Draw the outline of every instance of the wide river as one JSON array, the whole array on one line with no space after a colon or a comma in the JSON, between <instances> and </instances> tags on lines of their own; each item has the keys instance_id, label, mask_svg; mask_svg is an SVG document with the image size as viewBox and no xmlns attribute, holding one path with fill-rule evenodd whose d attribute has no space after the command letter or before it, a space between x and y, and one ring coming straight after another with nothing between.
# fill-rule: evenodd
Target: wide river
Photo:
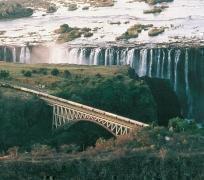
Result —
<instances>
[{"instance_id":1,"label":"wide river","mask_svg":"<svg viewBox=\"0 0 204 180\"><path fill-rule=\"evenodd\" d=\"M143 42L147 43L168 42L173 42L178 41L178 39L189 41L202 41L204 38L204 0L174 0L174 2L166 3L169 7L159 14L144 14L143 11L151 8L151 6L142 2L134 2L130 3L129 0L116 0L114 7L92 7L87 10L81 10L86 4L79 4L77 11L68 11L67 7L57 3L58 11L52 14L46 14L44 11L36 10L32 17L12 20L0 20L0 31L6 31L6 33L0 33L0 45L6 44L9 45L14 44L18 45L26 43L56 42L55 41L57 37L53 31L58 28L62 24L67 23L71 26L83 27L98 28L93 37L87 38L82 37L82 38L72 41L71 43L82 44L95 44L113 41L115 41L115 38L123 33L132 25L137 23L148 24L152 24L157 27L163 26L167 28L164 33L156 37L149 37L147 31L143 31L138 38L130 41L138 43ZM115 24L114 25L110 22L117 22L120 21L121 25Z\"/></svg>"}]
</instances>

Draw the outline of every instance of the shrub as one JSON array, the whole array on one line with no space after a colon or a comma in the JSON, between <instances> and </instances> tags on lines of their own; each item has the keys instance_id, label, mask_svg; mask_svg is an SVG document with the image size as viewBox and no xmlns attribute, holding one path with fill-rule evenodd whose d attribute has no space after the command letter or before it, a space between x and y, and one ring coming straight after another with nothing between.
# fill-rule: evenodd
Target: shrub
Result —
<instances>
[{"instance_id":1,"label":"shrub","mask_svg":"<svg viewBox=\"0 0 204 180\"><path fill-rule=\"evenodd\" d=\"M108 150L112 149L115 145L115 140L113 139L106 140L102 138L100 138L96 141L95 148L94 150L99 151L104 150Z\"/></svg>"},{"instance_id":2,"label":"shrub","mask_svg":"<svg viewBox=\"0 0 204 180\"><path fill-rule=\"evenodd\" d=\"M48 5L47 12L48 13L53 13L57 11L57 7L54 5L50 5L49 7Z\"/></svg>"},{"instance_id":3,"label":"shrub","mask_svg":"<svg viewBox=\"0 0 204 180\"><path fill-rule=\"evenodd\" d=\"M28 70L27 71L23 70L22 69L22 74L26 77L31 77L32 76L32 72Z\"/></svg>"},{"instance_id":4,"label":"shrub","mask_svg":"<svg viewBox=\"0 0 204 180\"><path fill-rule=\"evenodd\" d=\"M162 27L160 28L152 28L148 33L149 36L156 36L164 32L166 30Z\"/></svg>"},{"instance_id":5,"label":"shrub","mask_svg":"<svg viewBox=\"0 0 204 180\"><path fill-rule=\"evenodd\" d=\"M38 72L36 71L38 70L34 69L33 68L32 73L36 74Z\"/></svg>"},{"instance_id":6,"label":"shrub","mask_svg":"<svg viewBox=\"0 0 204 180\"><path fill-rule=\"evenodd\" d=\"M14 2L0 2L0 19L10 18L14 18L27 17L32 15L33 14L33 10L32 9L23 7L21 4Z\"/></svg>"},{"instance_id":7,"label":"shrub","mask_svg":"<svg viewBox=\"0 0 204 180\"><path fill-rule=\"evenodd\" d=\"M88 10L89 8L89 6L86 6L81 9L83 10Z\"/></svg>"},{"instance_id":8,"label":"shrub","mask_svg":"<svg viewBox=\"0 0 204 180\"><path fill-rule=\"evenodd\" d=\"M65 69L63 74L65 79L66 78L67 78L71 76L71 75L70 71L66 70Z\"/></svg>"},{"instance_id":9,"label":"shrub","mask_svg":"<svg viewBox=\"0 0 204 180\"><path fill-rule=\"evenodd\" d=\"M143 12L144 14L157 13L161 13L162 12L162 8L158 7L154 7L153 9L148 10L144 10Z\"/></svg>"},{"instance_id":10,"label":"shrub","mask_svg":"<svg viewBox=\"0 0 204 180\"><path fill-rule=\"evenodd\" d=\"M5 70L0 70L0 79L4 78L2 79L4 79L9 77L10 75L9 71Z\"/></svg>"},{"instance_id":11,"label":"shrub","mask_svg":"<svg viewBox=\"0 0 204 180\"><path fill-rule=\"evenodd\" d=\"M99 73L98 72L95 76L98 78L101 78L103 76Z\"/></svg>"},{"instance_id":12,"label":"shrub","mask_svg":"<svg viewBox=\"0 0 204 180\"><path fill-rule=\"evenodd\" d=\"M41 74L47 75L47 73L48 69L46 68L41 68L37 71Z\"/></svg>"},{"instance_id":13,"label":"shrub","mask_svg":"<svg viewBox=\"0 0 204 180\"><path fill-rule=\"evenodd\" d=\"M117 79L122 80L124 77L124 75L122 74L117 74L116 77Z\"/></svg>"},{"instance_id":14,"label":"shrub","mask_svg":"<svg viewBox=\"0 0 204 180\"><path fill-rule=\"evenodd\" d=\"M133 38L137 38L140 32L141 34L142 30L145 30L153 26L152 24L142 25L144 24L136 24L127 29L127 31L120 36L115 38L117 39L115 40L124 40L122 39L127 40Z\"/></svg>"},{"instance_id":15,"label":"shrub","mask_svg":"<svg viewBox=\"0 0 204 180\"><path fill-rule=\"evenodd\" d=\"M53 68L55 69L52 69L51 74L52 75L54 76L58 76L60 72L59 71L57 68Z\"/></svg>"},{"instance_id":16,"label":"shrub","mask_svg":"<svg viewBox=\"0 0 204 180\"><path fill-rule=\"evenodd\" d=\"M93 36L93 33L89 32L85 32L84 35L84 37L89 37Z\"/></svg>"},{"instance_id":17,"label":"shrub","mask_svg":"<svg viewBox=\"0 0 204 180\"><path fill-rule=\"evenodd\" d=\"M52 154L52 150L50 146L47 145L35 144L32 146L31 153L33 157L36 157L43 156L47 156Z\"/></svg>"},{"instance_id":18,"label":"shrub","mask_svg":"<svg viewBox=\"0 0 204 180\"><path fill-rule=\"evenodd\" d=\"M19 147L15 146L10 148L7 150L7 152L11 157L16 158L18 155L18 151Z\"/></svg>"},{"instance_id":19,"label":"shrub","mask_svg":"<svg viewBox=\"0 0 204 180\"><path fill-rule=\"evenodd\" d=\"M80 148L79 146L72 144L68 144L70 145L61 145L60 147L60 151L64 153L71 153L78 152Z\"/></svg>"},{"instance_id":20,"label":"shrub","mask_svg":"<svg viewBox=\"0 0 204 180\"><path fill-rule=\"evenodd\" d=\"M130 67L128 69L128 76L132 79L137 79L137 75L134 69Z\"/></svg>"},{"instance_id":21,"label":"shrub","mask_svg":"<svg viewBox=\"0 0 204 180\"><path fill-rule=\"evenodd\" d=\"M78 6L77 8L77 4L70 4L68 7L68 11L73 11L77 10Z\"/></svg>"},{"instance_id":22,"label":"shrub","mask_svg":"<svg viewBox=\"0 0 204 180\"><path fill-rule=\"evenodd\" d=\"M192 132L196 130L197 129L198 129L196 124L194 120L188 121L184 119L182 119L178 117L174 118L173 118L169 120L169 122L168 126L171 131L178 132L183 132L190 131Z\"/></svg>"}]
</instances>

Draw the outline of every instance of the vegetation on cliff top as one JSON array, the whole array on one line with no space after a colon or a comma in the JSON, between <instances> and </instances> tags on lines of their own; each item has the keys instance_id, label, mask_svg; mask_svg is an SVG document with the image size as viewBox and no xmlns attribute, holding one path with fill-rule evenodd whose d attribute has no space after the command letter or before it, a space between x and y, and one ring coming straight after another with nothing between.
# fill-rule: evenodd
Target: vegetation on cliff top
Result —
<instances>
[{"instance_id":1,"label":"vegetation on cliff top","mask_svg":"<svg viewBox=\"0 0 204 180\"><path fill-rule=\"evenodd\" d=\"M120 36L115 39L117 40L121 40L125 39L127 40L133 38L137 38L140 32L141 34L142 30L147 30L154 25L150 24L144 25L140 24L136 24L127 29L127 31Z\"/></svg>"},{"instance_id":2,"label":"vegetation on cliff top","mask_svg":"<svg viewBox=\"0 0 204 180\"><path fill-rule=\"evenodd\" d=\"M92 33L90 28L86 28L85 26L85 28L71 27L67 24L62 24L64 25L61 25L59 29L55 30L56 33L60 34L57 41L60 43L72 41L73 40L79 38L83 35L85 37L89 37L93 36L93 33Z\"/></svg>"},{"instance_id":3,"label":"vegetation on cliff top","mask_svg":"<svg viewBox=\"0 0 204 180\"><path fill-rule=\"evenodd\" d=\"M13 18L18 18L31 16L33 14L33 10L32 9L23 7L21 4L14 2L0 2L0 19Z\"/></svg>"},{"instance_id":4,"label":"vegetation on cliff top","mask_svg":"<svg viewBox=\"0 0 204 180\"><path fill-rule=\"evenodd\" d=\"M132 26L127 29L127 31L120 36L115 38L117 39L115 40L128 40L133 38L137 38L142 31L145 30L143 31L149 30L148 33L149 36L156 36L164 32L165 30L165 28L163 27L153 27L153 25L151 24L144 25L142 24L136 24ZM148 12L149 14L149 11Z\"/></svg>"},{"instance_id":5,"label":"vegetation on cliff top","mask_svg":"<svg viewBox=\"0 0 204 180\"><path fill-rule=\"evenodd\" d=\"M164 32L165 30L166 29L162 27L158 28L155 27L155 28L150 29L148 33L149 36L156 36Z\"/></svg>"}]
</instances>

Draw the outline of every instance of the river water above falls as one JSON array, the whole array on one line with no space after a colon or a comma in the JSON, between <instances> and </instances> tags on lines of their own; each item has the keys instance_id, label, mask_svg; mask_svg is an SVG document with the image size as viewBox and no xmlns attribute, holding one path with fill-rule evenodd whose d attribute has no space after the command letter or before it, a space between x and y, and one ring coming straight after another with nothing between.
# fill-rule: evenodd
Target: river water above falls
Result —
<instances>
[{"instance_id":1,"label":"river water above falls","mask_svg":"<svg viewBox=\"0 0 204 180\"><path fill-rule=\"evenodd\" d=\"M180 38L184 37L191 40L203 40L204 34L204 15L203 11L204 7L204 0L175 0L170 3L166 3L169 7L159 14L144 14L143 11L153 7L143 2L131 2L128 0L117 0L114 6L110 7L92 7L88 10L81 10L86 5L82 4L77 5L79 8L75 11L68 11L66 7L57 3L58 11L52 14L47 14L41 10L36 10L32 17L13 20L0 20L0 31L5 31L5 33L0 35L0 44L13 44L20 45L20 43L31 43L52 42L56 40L56 35L52 32L62 24L67 23L71 26L95 28L98 28L93 37L87 38L80 38L70 43L83 44L94 44L103 43L109 41L115 41L115 38L119 36L127 30L127 28L136 23L148 24L152 24L157 27L163 26L168 28L158 37L149 37L147 31L143 31L138 38L132 41L139 43L144 42L150 43L176 41ZM122 24L110 24L115 22L119 22Z\"/></svg>"}]
</instances>

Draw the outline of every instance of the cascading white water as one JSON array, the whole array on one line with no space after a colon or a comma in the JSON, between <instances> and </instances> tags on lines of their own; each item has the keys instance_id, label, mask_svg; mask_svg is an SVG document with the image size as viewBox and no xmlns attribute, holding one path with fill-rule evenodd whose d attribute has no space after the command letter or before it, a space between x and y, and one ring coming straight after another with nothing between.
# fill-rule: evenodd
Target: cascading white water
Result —
<instances>
[{"instance_id":1,"label":"cascading white water","mask_svg":"<svg viewBox=\"0 0 204 180\"><path fill-rule=\"evenodd\" d=\"M14 47L13 46L12 51L13 62L16 63L16 48Z\"/></svg>"},{"instance_id":2,"label":"cascading white water","mask_svg":"<svg viewBox=\"0 0 204 180\"><path fill-rule=\"evenodd\" d=\"M149 74L148 72L149 77L152 77L152 73L153 59L153 49L150 49L150 59L149 70Z\"/></svg>"},{"instance_id":3,"label":"cascading white water","mask_svg":"<svg viewBox=\"0 0 204 180\"><path fill-rule=\"evenodd\" d=\"M4 51L3 55L4 54L3 60L6 61L7 59L7 50L5 46L3 51Z\"/></svg>"},{"instance_id":4,"label":"cascading white water","mask_svg":"<svg viewBox=\"0 0 204 180\"><path fill-rule=\"evenodd\" d=\"M101 48L96 48L95 51L94 59L94 63L92 64L97 65L99 64L99 57L101 52Z\"/></svg>"},{"instance_id":5,"label":"cascading white water","mask_svg":"<svg viewBox=\"0 0 204 180\"><path fill-rule=\"evenodd\" d=\"M115 50L110 48L109 53L109 65L114 65L114 54Z\"/></svg>"},{"instance_id":6,"label":"cascading white water","mask_svg":"<svg viewBox=\"0 0 204 180\"><path fill-rule=\"evenodd\" d=\"M160 77L160 61L161 53L161 49L158 49L157 56L157 66L156 71L157 69L156 77Z\"/></svg>"},{"instance_id":7,"label":"cascading white water","mask_svg":"<svg viewBox=\"0 0 204 180\"><path fill-rule=\"evenodd\" d=\"M106 49L105 52L105 64L103 65L107 66L108 64L108 62L109 58L108 60L109 56L108 54L109 50L110 49Z\"/></svg>"},{"instance_id":8,"label":"cascading white water","mask_svg":"<svg viewBox=\"0 0 204 180\"><path fill-rule=\"evenodd\" d=\"M186 49L185 54L185 70L184 68L185 74L185 89L187 101L188 107L188 117L190 118L192 114L192 101L190 89L189 82L189 60L188 49Z\"/></svg>"},{"instance_id":9,"label":"cascading white water","mask_svg":"<svg viewBox=\"0 0 204 180\"><path fill-rule=\"evenodd\" d=\"M121 65L125 65L126 63L127 56L128 50L128 48L124 49L126 50L122 50L121 55L120 63Z\"/></svg>"},{"instance_id":10,"label":"cascading white water","mask_svg":"<svg viewBox=\"0 0 204 180\"><path fill-rule=\"evenodd\" d=\"M93 65L94 64L95 50L96 49L91 49L89 60L89 65Z\"/></svg>"},{"instance_id":11,"label":"cascading white water","mask_svg":"<svg viewBox=\"0 0 204 180\"><path fill-rule=\"evenodd\" d=\"M127 57L126 64L131 66L132 67L133 66L133 62L134 58L135 49L132 49L127 52Z\"/></svg>"},{"instance_id":12,"label":"cascading white water","mask_svg":"<svg viewBox=\"0 0 204 180\"><path fill-rule=\"evenodd\" d=\"M105 66L110 65L114 65L114 49L110 48L109 48L105 50L105 63L104 61L105 65Z\"/></svg>"},{"instance_id":13,"label":"cascading white water","mask_svg":"<svg viewBox=\"0 0 204 180\"><path fill-rule=\"evenodd\" d=\"M146 75L147 69L147 51L148 53L147 49L142 49L140 52L140 60L139 71L138 75L141 77Z\"/></svg>"},{"instance_id":14,"label":"cascading white water","mask_svg":"<svg viewBox=\"0 0 204 180\"><path fill-rule=\"evenodd\" d=\"M23 47L21 48L20 57L20 61L18 62L22 63L25 63L25 47Z\"/></svg>"},{"instance_id":15,"label":"cascading white water","mask_svg":"<svg viewBox=\"0 0 204 180\"><path fill-rule=\"evenodd\" d=\"M120 51L118 49L116 52L116 61L117 65L120 65Z\"/></svg>"},{"instance_id":16,"label":"cascading white water","mask_svg":"<svg viewBox=\"0 0 204 180\"><path fill-rule=\"evenodd\" d=\"M79 60L78 55L79 49L77 48L72 48L70 49L69 50L67 60L68 60L67 63L72 64L78 64Z\"/></svg>"},{"instance_id":17,"label":"cascading white water","mask_svg":"<svg viewBox=\"0 0 204 180\"><path fill-rule=\"evenodd\" d=\"M174 89L177 93L177 82L178 76L177 78L178 72L178 64L180 57L181 51L180 50L176 50L175 55L175 60L174 75Z\"/></svg>"},{"instance_id":18,"label":"cascading white water","mask_svg":"<svg viewBox=\"0 0 204 180\"><path fill-rule=\"evenodd\" d=\"M164 72L165 60L165 52L166 51L162 50L162 59L161 72L161 78L165 78Z\"/></svg>"},{"instance_id":19,"label":"cascading white water","mask_svg":"<svg viewBox=\"0 0 204 180\"><path fill-rule=\"evenodd\" d=\"M167 74L167 78L170 79L171 79L171 55L172 49L171 49L169 50L168 51L168 61Z\"/></svg>"},{"instance_id":20,"label":"cascading white water","mask_svg":"<svg viewBox=\"0 0 204 180\"><path fill-rule=\"evenodd\" d=\"M30 62L30 57L31 59L30 52L30 51L28 47L21 47L20 58L20 63L24 63L29 64Z\"/></svg>"},{"instance_id":21,"label":"cascading white water","mask_svg":"<svg viewBox=\"0 0 204 180\"><path fill-rule=\"evenodd\" d=\"M57 63L55 64L60 63L64 63L65 60L67 56L66 49L61 47L62 46L56 46L49 49L49 63Z\"/></svg>"},{"instance_id":22,"label":"cascading white water","mask_svg":"<svg viewBox=\"0 0 204 180\"><path fill-rule=\"evenodd\" d=\"M26 63L29 63L27 64L31 63L31 56L30 51L28 47L26 47L26 51L25 58Z\"/></svg>"},{"instance_id":23,"label":"cascading white water","mask_svg":"<svg viewBox=\"0 0 204 180\"><path fill-rule=\"evenodd\" d=\"M79 56L79 64L83 65L81 64L87 64L86 61L86 56L85 52L86 54L86 49L84 48L82 48L78 51L80 51Z\"/></svg>"}]
</instances>

